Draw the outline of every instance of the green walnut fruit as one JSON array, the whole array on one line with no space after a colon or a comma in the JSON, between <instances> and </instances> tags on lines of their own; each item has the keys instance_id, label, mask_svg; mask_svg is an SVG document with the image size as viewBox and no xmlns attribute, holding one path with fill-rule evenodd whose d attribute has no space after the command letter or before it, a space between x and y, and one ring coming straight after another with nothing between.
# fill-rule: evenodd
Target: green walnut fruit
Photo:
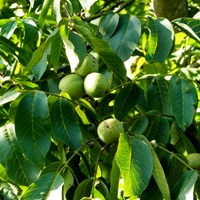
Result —
<instances>
[{"instance_id":1,"label":"green walnut fruit","mask_svg":"<svg viewBox=\"0 0 200 200\"><path fill-rule=\"evenodd\" d=\"M109 81L105 75L97 72L93 72L86 76L84 82L84 88L87 94L91 97L96 98L103 97L109 91L111 86L109 82Z\"/></svg>"},{"instance_id":2,"label":"green walnut fruit","mask_svg":"<svg viewBox=\"0 0 200 200\"><path fill-rule=\"evenodd\" d=\"M99 68L98 60L91 54L88 54L85 58L82 65L75 71L76 73L82 76L86 76L91 73L93 72L97 72Z\"/></svg>"},{"instance_id":3,"label":"green walnut fruit","mask_svg":"<svg viewBox=\"0 0 200 200\"><path fill-rule=\"evenodd\" d=\"M192 154L188 154L186 158L187 158L189 164L193 169L200 170L200 153L190 153Z\"/></svg>"},{"instance_id":4,"label":"green walnut fruit","mask_svg":"<svg viewBox=\"0 0 200 200\"><path fill-rule=\"evenodd\" d=\"M85 92L84 89L84 81L82 77L80 75L76 74L70 74L62 78L59 84L59 89L63 92L67 92L71 98L72 99L74 100L79 98L82 97Z\"/></svg>"},{"instance_id":5,"label":"green walnut fruit","mask_svg":"<svg viewBox=\"0 0 200 200\"><path fill-rule=\"evenodd\" d=\"M117 141L119 137L120 133L124 132L124 127L122 123L118 120L113 118L110 118L105 120L100 123L97 129L97 133L100 140L104 142L104 143L108 145L113 143Z\"/></svg>"}]
</instances>

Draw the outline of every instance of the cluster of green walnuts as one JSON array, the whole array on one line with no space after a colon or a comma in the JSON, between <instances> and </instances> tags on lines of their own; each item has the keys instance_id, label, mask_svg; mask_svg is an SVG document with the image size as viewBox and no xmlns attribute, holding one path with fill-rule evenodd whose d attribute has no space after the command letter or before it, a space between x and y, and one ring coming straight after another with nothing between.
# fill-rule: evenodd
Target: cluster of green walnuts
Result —
<instances>
[{"instance_id":1,"label":"cluster of green walnuts","mask_svg":"<svg viewBox=\"0 0 200 200\"><path fill-rule=\"evenodd\" d=\"M77 69L76 69L74 73L67 75L60 80L59 87L60 91L68 93L71 99L74 100L81 98L85 93L89 96L93 98L100 98L104 96L108 93L111 88L111 82L107 76L103 73L99 72L99 64L98 60L93 54L89 53L88 53L85 58L82 65ZM101 122L97 128L97 132L99 139L105 143L107 145L109 145L117 141L119 137L120 133L124 132L124 127L122 123L117 119L113 118L109 118Z\"/></svg>"},{"instance_id":2,"label":"cluster of green walnuts","mask_svg":"<svg viewBox=\"0 0 200 200\"><path fill-rule=\"evenodd\" d=\"M111 87L111 84L109 80L106 76L105 74L98 72L99 68L99 66L98 59L93 55L88 53L85 58L82 65L77 69L76 69L74 73L67 75L61 79L60 83L59 84L59 89L63 92L67 92L73 101L81 97L86 93L88 95L93 98L97 98L102 97L107 93L108 93Z\"/></svg>"}]
</instances>

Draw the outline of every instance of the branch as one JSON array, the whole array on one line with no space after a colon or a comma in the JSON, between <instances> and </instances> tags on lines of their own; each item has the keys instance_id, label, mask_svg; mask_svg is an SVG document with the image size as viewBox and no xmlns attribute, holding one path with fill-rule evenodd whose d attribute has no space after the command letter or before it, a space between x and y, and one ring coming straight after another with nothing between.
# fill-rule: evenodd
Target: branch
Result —
<instances>
[{"instance_id":1,"label":"branch","mask_svg":"<svg viewBox=\"0 0 200 200\"><path fill-rule=\"evenodd\" d=\"M89 22L102 16L107 13L111 12L111 11L115 10L115 8L117 8L116 11L113 11L117 13L118 13L125 8L135 2L135 0L130 0L126 2L122 1L120 1L115 4L112 6L107 10L103 10L96 14L95 15L84 18L84 21Z\"/></svg>"}]
</instances>

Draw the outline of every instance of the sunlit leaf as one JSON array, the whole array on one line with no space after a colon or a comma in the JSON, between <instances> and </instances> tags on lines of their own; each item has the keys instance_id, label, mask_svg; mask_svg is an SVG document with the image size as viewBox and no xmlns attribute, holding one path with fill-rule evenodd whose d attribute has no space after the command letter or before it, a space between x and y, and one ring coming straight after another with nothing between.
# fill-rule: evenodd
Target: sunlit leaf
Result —
<instances>
[{"instance_id":1,"label":"sunlit leaf","mask_svg":"<svg viewBox=\"0 0 200 200\"><path fill-rule=\"evenodd\" d=\"M177 18L179 19L175 19L172 23L176 25L177 27L183 31L189 36L198 42L200 42L200 21L199 19L187 18Z\"/></svg>"},{"instance_id":2,"label":"sunlit leaf","mask_svg":"<svg viewBox=\"0 0 200 200\"><path fill-rule=\"evenodd\" d=\"M62 200L62 186L64 182L64 181L61 175L55 172L53 172L51 173L45 174L43 175L32 184L28 187L28 188L23 194L21 198L22 200L39 199L43 199L54 200L56 196L56 200Z\"/></svg>"},{"instance_id":3,"label":"sunlit leaf","mask_svg":"<svg viewBox=\"0 0 200 200\"><path fill-rule=\"evenodd\" d=\"M65 24L61 26L60 27L60 35L64 44L65 49L66 53L67 56L70 64L71 70L73 73L75 69L75 68L79 67L83 62L84 59L86 55L86 48L82 38L77 34L71 31L67 28Z\"/></svg>"},{"instance_id":4,"label":"sunlit leaf","mask_svg":"<svg viewBox=\"0 0 200 200\"><path fill-rule=\"evenodd\" d=\"M116 154L116 161L121 173L121 175L124 180L124 195L127 197L139 197L146 188L150 180L153 170L153 161L151 151L149 147L145 142L140 139L136 137L132 137L125 134L121 134L119 140L118 148Z\"/></svg>"}]
</instances>

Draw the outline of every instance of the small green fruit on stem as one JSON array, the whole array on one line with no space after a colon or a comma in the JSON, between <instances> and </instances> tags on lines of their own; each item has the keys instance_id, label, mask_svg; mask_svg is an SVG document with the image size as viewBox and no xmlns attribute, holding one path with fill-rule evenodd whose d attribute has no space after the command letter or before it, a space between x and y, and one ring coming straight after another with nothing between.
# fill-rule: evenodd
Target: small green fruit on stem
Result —
<instances>
[{"instance_id":1,"label":"small green fruit on stem","mask_svg":"<svg viewBox=\"0 0 200 200\"><path fill-rule=\"evenodd\" d=\"M104 142L104 143L108 145L113 143L117 141L119 137L120 133L124 132L124 127L122 123L118 120L113 118L110 118L105 120L100 123L97 129L97 133L100 140Z\"/></svg>"},{"instance_id":2,"label":"small green fruit on stem","mask_svg":"<svg viewBox=\"0 0 200 200\"><path fill-rule=\"evenodd\" d=\"M63 92L64 92L68 93L71 98L71 99L75 100L83 96L84 92L85 94L84 87L84 82L82 77L77 74L70 74L62 78L59 84L59 89Z\"/></svg>"},{"instance_id":3,"label":"small green fruit on stem","mask_svg":"<svg viewBox=\"0 0 200 200\"><path fill-rule=\"evenodd\" d=\"M111 85L109 81L105 75L97 72L93 72L86 76L85 80L84 81L84 88L86 92L90 97L97 98L102 97L108 93L110 89Z\"/></svg>"}]
</instances>

